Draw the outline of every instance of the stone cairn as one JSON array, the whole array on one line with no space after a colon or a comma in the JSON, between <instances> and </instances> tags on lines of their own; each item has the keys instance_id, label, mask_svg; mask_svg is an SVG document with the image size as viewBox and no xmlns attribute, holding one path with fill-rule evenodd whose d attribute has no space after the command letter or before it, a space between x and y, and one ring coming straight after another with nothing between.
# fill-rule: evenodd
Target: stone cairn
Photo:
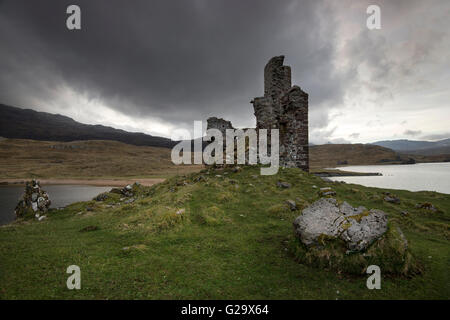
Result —
<instances>
[{"instance_id":1,"label":"stone cairn","mask_svg":"<svg viewBox=\"0 0 450 320\"><path fill-rule=\"evenodd\" d=\"M291 67L282 65L284 61L284 56L277 56L270 59L264 69L264 96L255 98L251 102L253 105L257 124L256 129L279 129L280 157L279 157L281 167L295 167L300 168L305 171L309 171L308 110L308 94L297 86L291 86ZM214 117L208 119L208 129L213 128L221 130L224 133L226 129L234 129L231 122ZM270 139L268 136L268 141L270 144Z\"/></svg>"},{"instance_id":2,"label":"stone cairn","mask_svg":"<svg viewBox=\"0 0 450 320\"><path fill-rule=\"evenodd\" d=\"M33 180L31 181L27 181L25 187L25 191L15 209L16 217L25 217L34 215L38 220L43 220L46 216L42 214L46 214L51 204L48 194L41 187L39 181Z\"/></svg>"}]
</instances>

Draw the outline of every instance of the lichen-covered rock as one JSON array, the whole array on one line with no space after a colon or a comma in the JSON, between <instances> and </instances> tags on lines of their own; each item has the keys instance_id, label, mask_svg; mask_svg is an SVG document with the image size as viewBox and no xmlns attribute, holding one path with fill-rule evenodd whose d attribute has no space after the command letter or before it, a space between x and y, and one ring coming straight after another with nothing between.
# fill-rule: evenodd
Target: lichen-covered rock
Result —
<instances>
[{"instance_id":1,"label":"lichen-covered rock","mask_svg":"<svg viewBox=\"0 0 450 320\"><path fill-rule=\"evenodd\" d=\"M344 240L349 251L361 251L365 249L374 241L384 234L387 229L387 216L383 211L374 209L368 211L365 207L354 208L346 202L339 205L336 199L330 198L322 198L303 210L302 215L296 218L294 222L295 231L300 240L306 245L319 244L324 237Z\"/></svg>"},{"instance_id":2,"label":"lichen-covered rock","mask_svg":"<svg viewBox=\"0 0 450 320\"><path fill-rule=\"evenodd\" d=\"M42 215L47 212L51 204L48 194L41 187L39 181L34 180L30 181L27 181L25 187L25 191L15 209L16 217L21 217L21 218L34 216L41 221Z\"/></svg>"},{"instance_id":3,"label":"lichen-covered rock","mask_svg":"<svg viewBox=\"0 0 450 320\"><path fill-rule=\"evenodd\" d=\"M331 198L322 198L304 210L302 215L295 220L294 225L297 237L293 238L289 246L294 257L301 263L322 269L326 269L353 274L364 274L369 265L378 265L385 274L410 276L423 273L423 264L408 250L408 241L398 226L391 221L388 225L386 214L379 210L368 210L362 206L355 208L345 202L341 204Z\"/></svg>"}]
</instances>

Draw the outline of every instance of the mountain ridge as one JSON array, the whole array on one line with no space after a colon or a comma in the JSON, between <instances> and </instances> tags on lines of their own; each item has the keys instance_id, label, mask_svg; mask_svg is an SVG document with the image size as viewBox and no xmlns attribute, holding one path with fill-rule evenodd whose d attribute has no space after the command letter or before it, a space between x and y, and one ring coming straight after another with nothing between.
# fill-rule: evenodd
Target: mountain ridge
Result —
<instances>
[{"instance_id":1,"label":"mountain ridge","mask_svg":"<svg viewBox=\"0 0 450 320\"><path fill-rule=\"evenodd\" d=\"M405 139L391 140L383 140L370 143L372 145L376 145L388 148L398 152L413 154L433 155L442 154L450 154L450 138L434 141L412 140Z\"/></svg>"},{"instance_id":2,"label":"mountain ridge","mask_svg":"<svg viewBox=\"0 0 450 320\"><path fill-rule=\"evenodd\" d=\"M88 140L109 140L122 142L133 145L140 146L146 146L163 147L170 148L177 143L167 138L159 137L137 132L130 132L123 130L101 125L92 125L80 123L69 117L63 115L37 111L30 109L24 109L0 104L0 111L2 115L0 118L0 137L16 139L28 139L44 141L59 141L64 142Z\"/></svg>"}]
</instances>

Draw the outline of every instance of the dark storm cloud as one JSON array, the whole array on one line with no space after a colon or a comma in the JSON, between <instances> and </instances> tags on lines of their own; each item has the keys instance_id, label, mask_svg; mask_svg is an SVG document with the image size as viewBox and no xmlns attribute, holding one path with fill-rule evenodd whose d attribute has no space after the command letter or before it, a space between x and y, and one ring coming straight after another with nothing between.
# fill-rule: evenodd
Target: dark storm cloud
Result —
<instances>
[{"instance_id":1,"label":"dark storm cloud","mask_svg":"<svg viewBox=\"0 0 450 320\"><path fill-rule=\"evenodd\" d=\"M253 124L253 112L250 99L263 94L263 66L271 56L282 54L286 55L286 63L292 66L294 82L311 94L311 108L322 108L327 101L339 102L341 97L340 79L333 75L334 31L332 18L320 19L320 13L326 12L327 6L320 1L274 1L245 0L202 1L196 0L170 1L119 1L115 0L77 1L34 1L0 1L0 40L2 47L0 54L0 102L39 109L42 105L32 105L37 101L51 101L59 85L64 84L78 92L103 101L109 107L136 118L155 117L173 124L187 123L213 115L227 117L237 126ZM82 31L69 31L66 27L66 9L69 4L79 4L82 12ZM327 117L323 114L319 118L322 126L327 124ZM62 114L66 105L60 105Z\"/></svg>"},{"instance_id":2,"label":"dark storm cloud","mask_svg":"<svg viewBox=\"0 0 450 320\"><path fill-rule=\"evenodd\" d=\"M210 116L225 117L238 127L246 127L255 125L250 99L263 95L263 68L270 57L282 54L286 56L285 64L292 66L292 80L309 94L310 139L315 143L349 139L366 141L388 139L410 128L420 129L423 136L439 135L448 129L437 120L448 117L448 66L450 47L448 11L450 4L447 0L435 0L426 3L418 0L378 1L382 14L382 30L369 31L366 27L366 8L373 1L293 0L119 0L0 0L0 103L69 115L82 122L107 124L129 130L169 136L172 129L179 127L191 129L193 120L204 120ZM66 27L66 7L71 4L80 5L82 13L82 31L69 31ZM408 128L397 129L407 115ZM426 121L420 121L423 109L428 109Z\"/></svg>"}]
</instances>

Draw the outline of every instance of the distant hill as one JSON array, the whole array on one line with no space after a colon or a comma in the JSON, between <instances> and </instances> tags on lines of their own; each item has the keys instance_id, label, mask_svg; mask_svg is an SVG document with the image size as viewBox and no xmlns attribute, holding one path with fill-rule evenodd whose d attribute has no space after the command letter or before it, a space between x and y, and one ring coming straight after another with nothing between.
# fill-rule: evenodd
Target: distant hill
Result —
<instances>
[{"instance_id":1,"label":"distant hill","mask_svg":"<svg viewBox=\"0 0 450 320\"><path fill-rule=\"evenodd\" d=\"M51 141L65 141L63 142L86 140L112 140L138 146L149 146L170 148L176 143L171 140L166 138L153 136L141 133L135 133L100 125L89 125L80 123L68 117L57 114L52 114L44 112L39 112L29 109L23 109L0 104L0 136L5 138L24 139Z\"/></svg>"},{"instance_id":2,"label":"distant hill","mask_svg":"<svg viewBox=\"0 0 450 320\"><path fill-rule=\"evenodd\" d=\"M450 154L434 155L421 155L409 154L397 152L391 149L376 145L370 144L327 144L323 145L310 146L310 167L314 169L350 165L365 165L388 164L404 164L418 162L446 162L450 161Z\"/></svg>"},{"instance_id":3,"label":"distant hill","mask_svg":"<svg viewBox=\"0 0 450 320\"><path fill-rule=\"evenodd\" d=\"M70 178L83 179L106 178L104 179L138 177L142 178L163 177L201 170L201 165L174 165L171 160L171 150L167 148L144 146L136 146L114 141L97 140L65 142L57 142L15 139L2 139L0 143L0 179L60 178L65 179Z\"/></svg>"},{"instance_id":4,"label":"distant hill","mask_svg":"<svg viewBox=\"0 0 450 320\"><path fill-rule=\"evenodd\" d=\"M375 145L365 144L325 144L323 145L310 146L310 167L315 168L334 167L344 165L367 165L387 163L401 163L409 160L391 149Z\"/></svg>"},{"instance_id":5,"label":"distant hill","mask_svg":"<svg viewBox=\"0 0 450 320\"><path fill-rule=\"evenodd\" d=\"M378 141L371 144L389 148L396 151L409 154L427 155L450 154L450 138L442 140L433 142L429 141L422 141L402 139L398 140L392 140Z\"/></svg>"}]
</instances>

